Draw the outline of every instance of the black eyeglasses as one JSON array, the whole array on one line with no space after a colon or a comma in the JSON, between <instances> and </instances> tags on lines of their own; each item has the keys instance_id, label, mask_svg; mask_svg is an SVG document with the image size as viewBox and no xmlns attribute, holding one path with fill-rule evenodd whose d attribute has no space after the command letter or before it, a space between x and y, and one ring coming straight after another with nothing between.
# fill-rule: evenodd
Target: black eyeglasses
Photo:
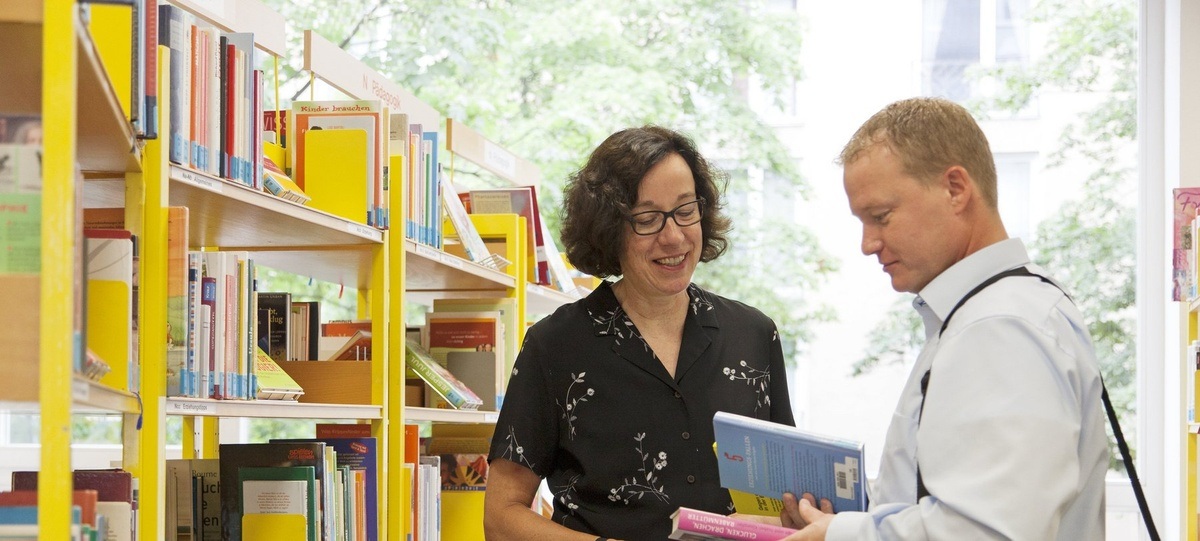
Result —
<instances>
[{"instance_id":1,"label":"black eyeglasses","mask_svg":"<svg viewBox=\"0 0 1200 541\"><path fill-rule=\"evenodd\" d=\"M703 212L704 198L700 197L692 201L680 205L670 211L662 211L652 210L633 214L628 218L636 234L645 236L657 234L664 228L668 217L672 218L679 227L694 225L701 220Z\"/></svg>"}]
</instances>

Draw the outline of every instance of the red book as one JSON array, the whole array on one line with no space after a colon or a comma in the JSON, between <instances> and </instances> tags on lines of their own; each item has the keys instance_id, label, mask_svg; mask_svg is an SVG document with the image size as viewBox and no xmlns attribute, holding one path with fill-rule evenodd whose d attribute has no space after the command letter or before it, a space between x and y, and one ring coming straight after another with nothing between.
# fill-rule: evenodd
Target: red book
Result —
<instances>
[{"instance_id":1,"label":"red book","mask_svg":"<svg viewBox=\"0 0 1200 541\"><path fill-rule=\"evenodd\" d=\"M778 541L797 531L789 528L756 522L684 507L680 507L672 516L672 524L673 530L668 539L690 541L715 540L730 540L753 539L759 541Z\"/></svg>"}]
</instances>

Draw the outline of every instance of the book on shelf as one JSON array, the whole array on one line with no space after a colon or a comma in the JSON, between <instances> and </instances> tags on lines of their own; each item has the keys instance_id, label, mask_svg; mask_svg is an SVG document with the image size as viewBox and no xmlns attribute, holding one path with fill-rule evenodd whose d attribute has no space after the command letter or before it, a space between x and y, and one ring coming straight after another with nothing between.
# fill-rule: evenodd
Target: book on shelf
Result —
<instances>
[{"instance_id":1,"label":"book on shelf","mask_svg":"<svg viewBox=\"0 0 1200 541\"><path fill-rule=\"evenodd\" d=\"M278 165L271 157L263 156L263 185L265 190L274 195L283 199L306 205L311 199Z\"/></svg>"},{"instance_id":2,"label":"book on shelf","mask_svg":"<svg viewBox=\"0 0 1200 541\"><path fill-rule=\"evenodd\" d=\"M511 297L481 297L479 298L434 298L433 303L433 312L498 312L503 325L504 339L504 346L498 350L497 359L503 363L503 381L507 382L507 375L511 373L520 345L518 334L524 321L524 315L518 314L517 309L516 299Z\"/></svg>"},{"instance_id":3,"label":"book on shelf","mask_svg":"<svg viewBox=\"0 0 1200 541\"><path fill-rule=\"evenodd\" d=\"M176 526L175 530L179 535L178 540L205 541L221 541L220 511L219 464L218 459L168 459L165 466L165 476L167 483L166 512Z\"/></svg>"},{"instance_id":4,"label":"book on shelf","mask_svg":"<svg viewBox=\"0 0 1200 541\"><path fill-rule=\"evenodd\" d=\"M257 325L259 345L273 359L277 362L284 362L291 358L291 342L289 336L291 328L291 294L287 292L257 292L258 307L257 316Z\"/></svg>"},{"instance_id":5,"label":"book on shelf","mask_svg":"<svg viewBox=\"0 0 1200 541\"><path fill-rule=\"evenodd\" d=\"M369 225L382 227L382 193L385 141L382 103L377 100L337 100L333 101L293 101L289 126L292 130L291 157L293 161L292 176L296 184L312 198L311 206Z\"/></svg>"},{"instance_id":6,"label":"book on shelf","mask_svg":"<svg viewBox=\"0 0 1200 541\"><path fill-rule=\"evenodd\" d=\"M535 188L531 186L516 186L512 187L472 190L468 194L470 213L495 213L518 214L526 219L529 272L527 280L536 284L551 285L545 244L546 240L543 236L542 222Z\"/></svg>"},{"instance_id":7,"label":"book on shelf","mask_svg":"<svg viewBox=\"0 0 1200 541\"><path fill-rule=\"evenodd\" d=\"M95 514L105 516L104 539L120 541L133 540L136 530L138 505L133 477L129 472L118 469L105 469L103 470L74 470L73 475L73 486L75 491L86 490L94 490L97 494ZM13 471L12 476L12 487L14 491L38 491L38 471Z\"/></svg>"},{"instance_id":8,"label":"book on shelf","mask_svg":"<svg viewBox=\"0 0 1200 541\"><path fill-rule=\"evenodd\" d=\"M72 491L72 508L78 511L79 517L74 522L80 525L78 540L92 540L94 535L98 537L99 532L107 530L107 520L102 516L97 515L98 494L97 490L87 490L82 489ZM38 502L38 495L36 490L17 490L6 492L0 492L0 509L19 507L32 508L36 509ZM0 539L12 539L4 531L0 529ZM13 525L11 521L0 518L0 525ZM35 517L32 523L37 523ZM36 536L30 539L35 540ZM99 529L104 526L104 530Z\"/></svg>"},{"instance_id":9,"label":"book on shelf","mask_svg":"<svg viewBox=\"0 0 1200 541\"><path fill-rule=\"evenodd\" d=\"M254 397L259 400L281 400L294 401L304 394L304 390L287 372L283 370L277 362L258 347L255 362L255 377L256 387Z\"/></svg>"},{"instance_id":10,"label":"book on shelf","mask_svg":"<svg viewBox=\"0 0 1200 541\"><path fill-rule=\"evenodd\" d=\"M443 206L467 258L471 261L493 268L501 269L503 268L489 250L469 216L457 192L445 174L440 174L439 181Z\"/></svg>"},{"instance_id":11,"label":"book on shelf","mask_svg":"<svg viewBox=\"0 0 1200 541\"><path fill-rule=\"evenodd\" d=\"M372 336L370 331L366 331L358 330L346 340L344 344L331 355L327 359L334 361L368 361L372 359Z\"/></svg>"},{"instance_id":12,"label":"book on shelf","mask_svg":"<svg viewBox=\"0 0 1200 541\"><path fill-rule=\"evenodd\" d=\"M465 385L477 393L483 403L482 408L500 410L506 384L504 354L507 349L503 315L497 311L462 312L434 311L426 314L426 324L422 329L422 343L436 360L444 366ZM435 402L430 407L445 407Z\"/></svg>"},{"instance_id":13,"label":"book on shelf","mask_svg":"<svg viewBox=\"0 0 1200 541\"><path fill-rule=\"evenodd\" d=\"M245 539L242 535L242 487L238 481L240 469L250 467L281 467L312 466L317 484L316 497L317 528L321 539L329 539L328 533L333 532L332 516L333 500L333 473L327 464L325 443L319 442L282 442L278 443L237 444L221 444L219 450L221 524L224 539L233 541Z\"/></svg>"},{"instance_id":14,"label":"book on shelf","mask_svg":"<svg viewBox=\"0 0 1200 541\"><path fill-rule=\"evenodd\" d=\"M467 410L476 410L483 404L479 396L434 359L430 353L417 341L407 338L405 343L406 367L423 380L454 409Z\"/></svg>"},{"instance_id":15,"label":"book on shelf","mask_svg":"<svg viewBox=\"0 0 1200 541\"><path fill-rule=\"evenodd\" d=\"M320 305L318 301L298 301L292 300L291 305L292 314L291 319L292 323L291 332L293 338L291 349L293 357L288 360L320 360L319 347Z\"/></svg>"},{"instance_id":16,"label":"book on shelf","mask_svg":"<svg viewBox=\"0 0 1200 541\"><path fill-rule=\"evenodd\" d=\"M242 494L241 510L242 516L242 538L247 541L259 539L279 539L319 541L317 533L317 507L318 493L314 466L287 466L283 467L240 467L237 472Z\"/></svg>"},{"instance_id":17,"label":"book on shelf","mask_svg":"<svg viewBox=\"0 0 1200 541\"><path fill-rule=\"evenodd\" d=\"M355 508L361 511L361 521L365 527L364 541L378 541L378 468L377 439L370 435L370 425L360 424L316 424L316 439L271 440L275 442L296 442L321 441L336 452L336 463L339 468L345 467L354 472L360 472L361 488L363 503ZM352 484L357 492L357 482Z\"/></svg>"},{"instance_id":18,"label":"book on shelf","mask_svg":"<svg viewBox=\"0 0 1200 541\"><path fill-rule=\"evenodd\" d=\"M134 391L138 390L136 347L136 330L134 316L136 310L135 275L135 242L130 232L122 229L86 229L87 311L85 315L87 346L109 365L111 371L101 379L102 383L116 389Z\"/></svg>"},{"instance_id":19,"label":"book on shelf","mask_svg":"<svg viewBox=\"0 0 1200 541\"><path fill-rule=\"evenodd\" d=\"M758 522L680 506L671 516L672 522L672 532L667 539L681 541L734 541L750 539L761 541L778 541L796 532L797 530L780 526Z\"/></svg>"},{"instance_id":20,"label":"book on shelf","mask_svg":"<svg viewBox=\"0 0 1200 541\"><path fill-rule=\"evenodd\" d=\"M356 332L361 331L371 332L372 328L372 322L368 319L357 319L353 320L335 320L320 324L320 332L321 336L332 337L349 337L354 336Z\"/></svg>"},{"instance_id":21,"label":"book on shelf","mask_svg":"<svg viewBox=\"0 0 1200 541\"><path fill-rule=\"evenodd\" d=\"M862 444L776 423L725 412L716 412L713 422L720 482L733 495L735 491L777 500L787 491L799 496L810 492L817 500L828 499L833 505L834 511L864 511L866 507L866 491ZM735 506L742 513L754 511Z\"/></svg>"}]
</instances>

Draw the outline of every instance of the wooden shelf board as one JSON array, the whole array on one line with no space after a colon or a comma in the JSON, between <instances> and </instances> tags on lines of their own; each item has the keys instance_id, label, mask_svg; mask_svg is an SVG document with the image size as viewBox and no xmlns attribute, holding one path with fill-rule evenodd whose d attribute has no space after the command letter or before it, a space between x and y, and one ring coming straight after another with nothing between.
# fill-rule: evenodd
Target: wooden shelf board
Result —
<instances>
[{"instance_id":1,"label":"wooden shelf board","mask_svg":"<svg viewBox=\"0 0 1200 541\"><path fill-rule=\"evenodd\" d=\"M381 245L383 241L383 232L374 228L279 198L258 190L174 165L170 165L170 205L187 205L190 209L190 242L193 246L256 247L267 249L332 246L358 246Z\"/></svg>"},{"instance_id":2,"label":"wooden shelf board","mask_svg":"<svg viewBox=\"0 0 1200 541\"><path fill-rule=\"evenodd\" d=\"M167 398L164 410L167 415L182 416L261 418L318 419L381 419L382 407L375 405L316 404L287 401L256 400L252 401L199 399L188 398Z\"/></svg>"},{"instance_id":3,"label":"wooden shelf board","mask_svg":"<svg viewBox=\"0 0 1200 541\"><path fill-rule=\"evenodd\" d=\"M88 380L80 376L75 376L72 382L72 398L74 403L83 409L136 414L142 410L137 397L131 393L110 388L97 382Z\"/></svg>"},{"instance_id":4,"label":"wooden shelf board","mask_svg":"<svg viewBox=\"0 0 1200 541\"><path fill-rule=\"evenodd\" d=\"M424 422L472 424L494 424L497 420L499 413L494 411L475 411L417 407L404 407L404 421L409 423Z\"/></svg>"},{"instance_id":5,"label":"wooden shelf board","mask_svg":"<svg viewBox=\"0 0 1200 541\"><path fill-rule=\"evenodd\" d=\"M537 284L527 283L526 288L527 296L526 298L527 314L549 314L554 312L558 307L574 302L579 299L564 292L551 288Z\"/></svg>"},{"instance_id":6,"label":"wooden shelf board","mask_svg":"<svg viewBox=\"0 0 1200 541\"><path fill-rule=\"evenodd\" d=\"M516 280L510 275L463 259L454 255L405 239L406 258L405 271L406 291L484 290L489 291L501 291L516 287Z\"/></svg>"},{"instance_id":7,"label":"wooden shelf board","mask_svg":"<svg viewBox=\"0 0 1200 541\"><path fill-rule=\"evenodd\" d=\"M124 115L86 28L78 20L76 24L78 73L77 78L77 161L83 171L125 172L140 171L140 152L131 127ZM33 24L0 22L0 50L25 52L6 55L4 84L0 84L0 112L39 115L42 108L41 99L42 59L41 24Z\"/></svg>"},{"instance_id":8,"label":"wooden shelf board","mask_svg":"<svg viewBox=\"0 0 1200 541\"><path fill-rule=\"evenodd\" d=\"M111 388L99 383L74 374L71 387L72 402L75 412L127 413L135 414L141 411L136 395ZM32 380L28 377L16 378L3 378L0 382L0 410L37 413L42 409L38 399L38 384L35 376Z\"/></svg>"}]
</instances>

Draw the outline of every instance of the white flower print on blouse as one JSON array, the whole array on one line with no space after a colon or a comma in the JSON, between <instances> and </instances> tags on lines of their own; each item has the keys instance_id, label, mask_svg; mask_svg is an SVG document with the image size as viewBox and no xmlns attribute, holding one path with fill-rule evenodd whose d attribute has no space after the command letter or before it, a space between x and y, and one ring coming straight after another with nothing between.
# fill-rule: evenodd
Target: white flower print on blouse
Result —
<instances>
[{"instance_id":1,"label":"white flower print on blouse","mask_svg":"<svg viewBox=\"0 0 1200 541\"><path fill-rule=\"evenodd\" d=\"M578 375L571 373L572 382L568 387L564 402L555 401L560 409L562 418L566 420L569 428L568 437L573 440L576 433L576 428L573 422L578 419L577 412L581 404L588 401L588 397L594 396L595 392L593 388L586 388L586 391L581 387L578 391L579 396L573 398L572 395L576 384L583 384L586 372L580 372Z\"/></svg>"},{"instance_id":2,"label":"white flower print on blouse","mask_svg":"<svg viewBox=\"0 0 1200 541\"><path fill-rule=\"evenodd\" d=\"M771 377L769 363L762 368L758 368L750 364L745 360L739 360L736 366L723 368L721 372L732 381L744 381L746 385L755 387L756 397L755 412L764 407L769 407L771 403L770 399L769 386ZM773 341L778 339L777 332L773 334Z\"/></svg>"},{"instance_id":3,"label":"white flower print on blouse","mask_svg":"<svg viewBox=\"0 0 1200 541\"><path fill-rule=\"evenodd\" d=\"M701 310L706 311L712 311L714 308L711 302L704 296L699 288L693 284L694 285L689 285L690 301L690 307L694 315L695 314L699 314Z\"/></svg>"},{"instance_id":4,"label":"white flower print on blouse","mask_svg":"<svg viewBox=\"0 0 1200 541\"><path fill-rule=\"evenodd\" d=\"M623 479L623 484L615 488L610 489L609 500L623 502L627 505L633 499L641 499L648 494L664 502L669 503L670 499L661 485L656 472L664 469L667 465L667 453L663 451L658 452L657 455L652 455L644 450L644 443L645 433L639 433L634 439L639 443L636 449L641 461L641 466L633 476Z\"/></svg>"},{"instance_id":5,"label":"white flower print on blouse","mask_svg":"<svg viewBox=\"0 0 1200 541\"><path fill-rule=\"evenodd\" d=\"M525 456L523 447L517 441L513 427L508 426L508 435L504 436L508 444L500 457L505 459L523 464L532 470L534 468L534 464L528 461Z\"/></svg>"},{"instance_id":6,"label":"white flower print on blouse","mask_svg":"<svg viewBox=\"0 0 1200 541\"><path fill-rule=\"evenodd\" d=\"M562 489L553 493L554 499L558 500L567 511L564 515L562 519L563 524L565 525L567 517L571 515L575 515L579 506L574 500L578 493L575 486L582 475L576 474L571 477L567 485L560 485L556 487Z\"/></svg>"}]
</instances>

